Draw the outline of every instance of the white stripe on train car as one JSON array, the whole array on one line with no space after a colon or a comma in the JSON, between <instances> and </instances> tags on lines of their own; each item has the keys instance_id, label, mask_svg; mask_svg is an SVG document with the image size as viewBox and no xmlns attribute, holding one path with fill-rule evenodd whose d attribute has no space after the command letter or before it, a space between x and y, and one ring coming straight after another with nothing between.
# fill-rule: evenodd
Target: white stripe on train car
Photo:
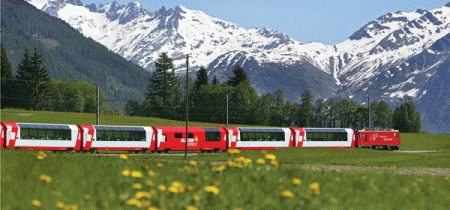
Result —
<instances>
[{"instance_id":1,"label":"white stripe on train car","mask_svg":"<svg viewBox=\"0 0 450 210\"><path fill-rule=\"evenodd\" d=\"M15 142L15 147L65 147L70 148L75 147L77 139L78 131L78 127L75 125L66 125L70 128L71 132L71 140L46 140L26 139L21 139L20 132L20 128L19 126L18 131L19 135L17 137L16 144Z\"/></svg>"},{"instance_id":2,"label":"white stripe on train car","mask_svg":"<svg viewBox=\"0 0 450 210\"><path fill-rule=\"evenodd\" d=\"M285 134L285 140L283 141L239 141L241 140L239 136L238 135L238 140L236 144L236 148L247 147L289 147L290 138L291 134L291 130L288 128L282 128Z\"/></svg>"}]
</instances>

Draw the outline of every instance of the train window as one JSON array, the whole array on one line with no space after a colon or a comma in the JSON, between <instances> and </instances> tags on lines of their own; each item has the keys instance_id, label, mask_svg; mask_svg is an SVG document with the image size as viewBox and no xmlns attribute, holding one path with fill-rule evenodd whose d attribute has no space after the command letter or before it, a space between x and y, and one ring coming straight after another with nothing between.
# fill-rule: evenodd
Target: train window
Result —
<instances>
[{"instance_id":1,"label":"train window","mask_svg":"<svg viewBox=\"0 0 450 210\"><path fill-rule=\"evenodd\" d=\"M129 140L132 141L138 141L139 137L138 139L138 132L129 132Z\"/></svg>"},{"instance_id":2,"label":"train window","mask_svg":"<svg viewBox=\"0 0 450 210\"><path fill-rule=\"evenodd\" d=\"M264 133L262 134L263 136L263 141L270 141L270 133Z\"/></svg>"},{"instance_id":3,"label":"train window","mask_svg":"<svg viewBox=\"0 0 450 210\"><path fill-rule=\"evenodd\" d=\"M206 141L220 141L220 132L206 132L205 135ZM246 134L245 132L244 134Z\"/></svg>"},{"instance_id":4,"label":"train window","mask_svg":"<svg viewBox=\"0 0 450 210\"><path fill-rule=\"evenodd\" d=\"M29 134L30 130L28 129L21 129L21 138L24 139L28 139L29 138Z\"/></svg>"},{"instance_id":5,"label":"train window","mask_svg":"<svg viewBox=\"0 0 450 210\"><path fill-rule=\"evenodd\" d=\"M131 141L130 136L130 132L126 131L123 131L122 134L122 141Z\"/></svg>"},{"instance_id":6,"label":"train window","mask_svg":"<svg viewBox=\"0 0 450 210\"><path fill-rule=\"evenodd\" d=\"M47 130L47 138L50 139L54 140L55 138L53 137L55 137L54 133L55 135L55 130Z\"/></svg>"},{"instance_id":7,"label":"train window","mask_svg":"<svg viewBox=\"0 0 450 210\"><path fill-rule=\"evenodd\" d=\"M188 133L188 138L194 138L194 137L193 133Z\"/></svg>"},{"instance_id":8,"label":"train window","mask_svg":"<svg viewBox=\"0 0 450 210\"><path fill-rule=\"evenodd\" d=\"M255 133L255 137L256 141L263 141L263 137L262 139L263 136L262 133Z\"/></svg>"},{"instance_id":9,"label":"train window","mask_svg":"<svg viewBox=\"0 0 450 210\"><path fill-rule=\"evenodd\" d=\"M69 130L63 130L64 136L64 140L71 140L71 131Z\"/></svg>"},{"instance_id":10,"label":"train window","mask_svg":"<svg viewBox=\"0 0 450 210\"><path fill-rule=\"evenodd\" d=\"M241 141L248 141L248 133L241 133Z\"/></svg>"},{"instance_id":11,"label":"train window","mask_svg":"<svg viewBox=\"0 0 450 210\"><path fill-rule=\"evenodd\" d=\"M146 133L144 132L136 132L138 137L139 141L146 141Z\"/></svg>"},{"instance_id":12,"label":"train window","mask_svg":"<svg viewBox=\"0 0 450 210\"><path fill-rule=\"evenodd\" d=\"M255 133L248 133L248 141L255 141Z\"/></svg>"},{"instance_id":13,"label":"train window","mask_svg":"<svg viewBox=\"0 0 450 210\"><path fill-rule=\"evenodd\" d=\"M182 133L175 133L175 138L182 138Z\"/></svg>"}]
</instances>

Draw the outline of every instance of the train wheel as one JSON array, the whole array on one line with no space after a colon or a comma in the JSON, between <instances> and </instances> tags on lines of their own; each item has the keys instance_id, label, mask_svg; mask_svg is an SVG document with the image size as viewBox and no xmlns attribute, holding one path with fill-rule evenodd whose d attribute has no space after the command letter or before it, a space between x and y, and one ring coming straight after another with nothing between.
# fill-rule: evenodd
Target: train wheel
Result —
<instances>
[{"instance_id":1,"label":"train wheel","mask_svg":"<svg viewBox=\"0 0 450 210\"><path fill-rule=\"evenodd\" d=\"M214 148L214 153L216 153L220 150L216 148L215 150Z\"/></svg>"},{"instance_id":2,"label":"train wheel","mask_svg":"<svg viewBox=\"0 0 450 210\"><path fill-rule=\"evenodd\" d=\"M171 149L168 149L164 150L165 153L168 154L170 150Z\"/></svg>"}]
</instances>

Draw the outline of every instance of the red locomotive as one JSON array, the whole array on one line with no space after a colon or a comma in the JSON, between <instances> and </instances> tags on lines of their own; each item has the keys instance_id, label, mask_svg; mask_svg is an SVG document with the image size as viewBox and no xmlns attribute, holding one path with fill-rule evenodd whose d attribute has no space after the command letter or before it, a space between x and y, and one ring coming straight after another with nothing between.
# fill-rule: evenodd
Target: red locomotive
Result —
<instances>
[{"instance_id":1,"label":"red locomotive","mask_svg":"<svg viewBox=\"0 0 450 210\"><path fill-rule=\"evenodd\" d=\"M145 126L108 126L86 125L68 125L1 122L0 131L0 148L16 148L42 150L64 150L87 151L105 150L140 151L170 151L185 150L187 140L187 149L193 151L215 151L231 149L254 150L273 149L287 147L315 147L338 148L346 147L351 148L373 148L394 150L400 147L400 138L399 131L378 131L356 130L345 128L261 128L239 127L218 127L214 128L196 127L188 127L188 135L186 139L186 127L160 126L151 127Z\"/></svg>"}]
</instances>

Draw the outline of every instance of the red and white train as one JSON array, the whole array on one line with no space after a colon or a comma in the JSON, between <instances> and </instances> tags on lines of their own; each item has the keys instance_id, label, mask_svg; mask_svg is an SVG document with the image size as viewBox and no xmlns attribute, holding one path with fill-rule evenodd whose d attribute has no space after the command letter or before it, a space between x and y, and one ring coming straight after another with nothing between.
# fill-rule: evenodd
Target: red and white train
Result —
<instances>
[{"instance_id":1,"label":"red and white train","mask_svg":"<svg viewBox=\"0 0 450 210\"><path fill-rule=\"evenodd\" d=\"M187 139L186 137L186 127L158 126L118 126L45 124L25 123L1 122L0 131L0 147L9 149L16 148L39 150L55 150L95 151L102 150L143 151L171 151L184 150L186 138L188 143L188 150L205 151L215 151L231 149L253 150L272 149L287 147L311 147L340 148L347 147L351 148L363 147L395 150L401 145L399 131L395 130L389 131L376 131L356 130L344 128L262 128L240 127L218 127L214 128L198 127L189 127Z\"/></svg>"}]
</instances>

